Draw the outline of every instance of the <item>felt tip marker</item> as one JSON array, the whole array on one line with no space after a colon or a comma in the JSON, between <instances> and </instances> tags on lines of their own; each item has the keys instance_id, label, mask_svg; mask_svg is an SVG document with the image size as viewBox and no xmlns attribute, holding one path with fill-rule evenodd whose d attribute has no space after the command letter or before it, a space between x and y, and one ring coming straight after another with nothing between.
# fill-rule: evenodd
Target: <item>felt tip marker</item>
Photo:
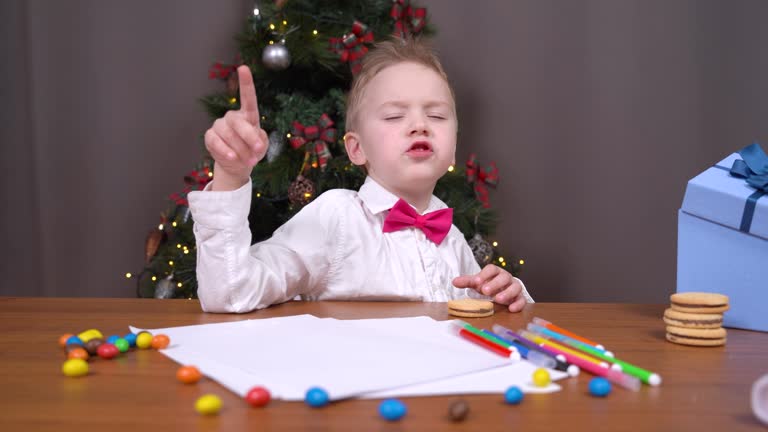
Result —
<instances>
[{"instance_id":1,"label":"felt tip marker","mask_svg":"<svg viewBox=\"0 0 768 432\"><path fill-rule=\"evenodd\" d=\"M509 329L498 324L494 324L492 327L494 333L507 340L513 341L525 347L530 351L538 352L555 360L555 365L554 369L565 372L572 377L577 377L580 373L580 368L576 365L568 363L565 358L557 353L539 345L529 340Z\"/></svg>"},{"instance_id":2,"label":"felt tip marker","mask_svg":"<svg viewBox=\"0 0 768 432\"><path fill-rule=\"evenodd\" d=\"M616 370L635 377L647 384L654 386L660 385L662 380L660 375L644 369L616 358L613 356L609 356L605 353L579 341L567 340L559 340L563 343L588 354L592 356L610 363L611 369ZM541 328L533 324L529 324L528 329L535 332ZM539 333L545 339L550 339L549 335L545 333Z\"/></svg>"},{"instance_id":3,"label":"felt tip marker","mask_svg":"<svg viewBox=\"0 0 768 432\"><path fill-rule=\"evenodd\" d=\"M548 321L538 317L534 317L532 321L535 324L544 327L548 329L570 337L577 340L603 350L606 349L602 345L557 326L554 324Z\"/></svg>"},{"instance_id":4,"label":"felt tip marker","mask_svg":"<svg viewBox=\"0 0 768 432\"><path fill-rule=\"evenodd\" d=\"M545 337L568 345L582 350L591 354L591 353L598 352L608 357L615 357L612 352L597 348L593 346L546 328L530 322L527 326L528 330L541 335Z\"/></svg>"},{"instance_id":5,"label":"felt tip marker","mask_svg":"<svg viewBox=\"0 0 768 432\"><path fill-rule=\"evenodd\" d=\"M519 361L521 357L520 353L515 349L506 347L474 333L468 330L459 324L454 323L450 326L452 331L461 337L503 357L509 358L515 361Z\"/></svg>"}]
</instances>

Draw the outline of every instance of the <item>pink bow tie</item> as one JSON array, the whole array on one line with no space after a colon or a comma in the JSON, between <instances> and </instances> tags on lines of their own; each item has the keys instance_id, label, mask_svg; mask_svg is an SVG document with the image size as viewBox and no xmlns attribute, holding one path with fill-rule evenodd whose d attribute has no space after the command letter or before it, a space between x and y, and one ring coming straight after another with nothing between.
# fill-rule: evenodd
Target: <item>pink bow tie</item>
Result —
<instances>
[{"instance_id":1,"label":"pink bow tie","mask_svg":"<svg viewBox=\"0 0 768 432\"><path fill-rule=\"evenodd\" d=\"M421 229L428 239L439 245L447 235L451 227L452 223L453 209L449 208L439 210L428 213L424 215L419 215L404 199L399 199L392 208L385 219L383 227L383 232L385 233L397 231L409 227L415 227Z\"/></svg>"}]
</instances>

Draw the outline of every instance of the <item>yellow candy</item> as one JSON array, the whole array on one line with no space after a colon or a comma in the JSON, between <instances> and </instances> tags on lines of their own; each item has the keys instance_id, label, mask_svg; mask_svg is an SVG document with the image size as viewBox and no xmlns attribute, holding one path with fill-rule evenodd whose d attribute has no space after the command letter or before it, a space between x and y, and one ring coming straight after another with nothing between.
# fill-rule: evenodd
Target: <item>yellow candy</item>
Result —
<instances>
[{"instance_id":1,"label":"yellow candy","mask_svg":"<svg viewBox=\"0 0 768 432\"><path fill-rule=\"evenodd\" d=\"M78 377L83 376L88 374L89 368L88 364L85 360L77 358L72 358L74 359L69 359L64 362L61 369L62 369L63 374L69 377Z\"/></svg>"},{"instance_id":2,"label":"yellow candy","mask_svg":"<svg viewBox=\"0 0 768 432\"><path fill-rule=\"evenodd\" d=\"M535 386L540 387L545 387L550 384L551 378L549 372L544 368L539 368L534 371L533 376L533 382Z\"/></svg>"},{"instance_id":3,"label":"yellow candy","mask_svg":"<svg viewBox=\"0 0 768 432\"><path fill-rule=\"evenodd\" d=\"M153 337L151 333L143 331L139 333L136 338L136 346L141 349L146 349L151 347Z\"/></svg>"},{"instance_id":4,"label":"yellow candy","mask_svg":"<svg viewBox=\"0 0 768 432\"><path fill-rule=\"evenodd\" d=\"M78 337L85 343L92 339L97 338L104 339L102 334L99 330L95 329L89 329L78 334Z\"/></svg>"},{"instance_id":5,"label":"yellow candy","mask_svg":"<svg viewBox=\"0 0 768 432\"><path fill-rule=\"evenodd\" d=\"M217 396L213 394L206 394L197 399L195 404L195 408L199 414L204 415L214 415L218 414L222 407L222 403L221 399Z\"/></svg>"}]
</instances>

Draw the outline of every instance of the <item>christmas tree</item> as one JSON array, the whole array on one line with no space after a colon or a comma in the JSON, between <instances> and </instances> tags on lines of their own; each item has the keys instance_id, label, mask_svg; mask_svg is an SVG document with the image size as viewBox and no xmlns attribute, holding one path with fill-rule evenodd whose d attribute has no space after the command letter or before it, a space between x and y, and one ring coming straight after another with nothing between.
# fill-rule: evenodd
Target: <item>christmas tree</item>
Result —
<instances>
[{"instance_id":1,"label":"christmas tree","mask_svg":"<svg viewBox=\"0 0 768 432\"><path fill-rule=\"evenodd\" d=\"M222 91L200 99L212 120L223 116L229 110L239 109L239 91L236 67L241 64L249 65L256 86L262 128L269 133L269 147L265 158L252 170L253 194L249 220L253 243L266 239L281 225L315 197L329 189L342 188L357 190L365 180L365 173L347 159L342 138L345 118L345 96L363 58L376 41L397 37L424 38L434 34L425 9L405 0L340 0L319 2L308 0L280 0L276 2L258 2L248 17L243 32L237 36L239 55L232 62L215 62L209 72L209 78L222 80ZM203 189L213 178L213 160L205 153L200 163L184 179L186 186L183 191L171 195L168 208L161 213L160 224L149 232L145 244L145 266L137 278L137 296L142 297L175 298L196 298L195 243L187 197L190 191ZM434 194L454 210L454 223L466 236L481 267L492 262L516 275L523 260L504 260L495 244L486 241L498 222L489 204L488 188L497 185L498 173L494 163L480 166L472 155L466 165L454 167L438 182Z\"/></svg>"}]
</instances>

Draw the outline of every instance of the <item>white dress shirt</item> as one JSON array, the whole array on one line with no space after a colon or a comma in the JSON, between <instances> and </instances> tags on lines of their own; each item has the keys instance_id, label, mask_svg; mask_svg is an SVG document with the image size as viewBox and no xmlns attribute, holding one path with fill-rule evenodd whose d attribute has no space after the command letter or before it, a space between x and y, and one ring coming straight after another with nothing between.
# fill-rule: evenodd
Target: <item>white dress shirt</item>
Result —
<instances>
[{"instance_id":1,"label":"white dress shirt","mask_svg":"<svg viewBox=\"0 0 768 432\"><path fill-rule=\"evenodd\" d=\"M330 190L320 195L274 232L271 238L252 246L248 220L252 191L250 182L234 191L203 191L190 192L188 198L194 221L194 233L196 238L198 294L203 310L209 312L247 312L290 300L298 296L305 300L375 300L444 302L449 300L468 297L489 299L470 288L458 289L451 284L455 276L476 274L480 269L462 233L453 224L445 239L438 245L427 239L420 229L411 228L389 233L382 233L384 219L398 198L369 177L359 191L340 189ZM441 200L432 196L426 213L448 207ZM533 301L523 286L523 293L528 303Z\"/></svg>"}]
</instances>

